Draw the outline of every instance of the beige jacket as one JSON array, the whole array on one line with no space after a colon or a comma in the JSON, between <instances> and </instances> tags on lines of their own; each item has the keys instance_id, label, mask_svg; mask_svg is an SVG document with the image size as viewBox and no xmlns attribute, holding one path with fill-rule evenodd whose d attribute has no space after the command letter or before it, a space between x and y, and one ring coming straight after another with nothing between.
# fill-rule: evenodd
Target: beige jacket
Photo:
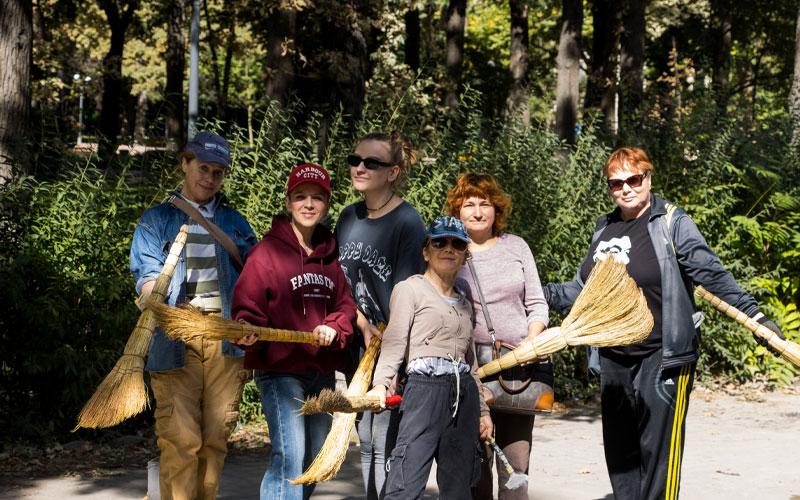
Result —
<instances>
[{"instance_id":1,"label":"beige jacket","mask_svg":"<svg viewBox=\"0 0 800 500\"><path fill-rule=\"evenodd\" d=\"M388 386L404 360L409 361L422 357L434 356L448 359L453 358L464 362L472 367L471 374L480 390L481 383L477 375L477 365L472 334L474 322L471 303L462 295L458 303L453 306L447 303L422 275L414 275L396 285L393 290L390 303L391 318L383 336L381 352L373 378L373 384ZM481 390L481 415L489 415Z\"/></svg>"}]
</instances>

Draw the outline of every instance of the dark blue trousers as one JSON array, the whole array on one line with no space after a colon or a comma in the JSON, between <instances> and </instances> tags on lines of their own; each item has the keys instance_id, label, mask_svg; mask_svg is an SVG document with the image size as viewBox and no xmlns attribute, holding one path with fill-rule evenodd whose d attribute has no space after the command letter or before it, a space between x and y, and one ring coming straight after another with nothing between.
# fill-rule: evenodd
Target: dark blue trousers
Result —
<instances>
[{"instance_id":1,"label":"dark blue trousers","mask_svg":"<svg viewBox=\"0 0 800 500\"><path fill-rule=\"evenodd\" d=\"M479 421L480 417L479 394L475 382L469 374L460 375L460 387L457 414L453 417L456 394L456 376L429 377L418 375L409 375L400 409L400 423L396 445L387 463L387 476L384 499L389 500L418 499L422 497L430 472L433 460L437 461L437 481L439 488L439 498L443 500L467 500L471 498L471 489L480 476Z\"/></svg>"}]
</instances>

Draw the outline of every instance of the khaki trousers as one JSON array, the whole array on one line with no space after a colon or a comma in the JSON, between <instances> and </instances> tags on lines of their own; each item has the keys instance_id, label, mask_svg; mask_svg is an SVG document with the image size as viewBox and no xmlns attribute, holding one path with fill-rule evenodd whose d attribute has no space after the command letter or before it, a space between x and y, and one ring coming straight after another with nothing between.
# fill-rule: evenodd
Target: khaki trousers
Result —
<instances>
[{"instance_id":1,"label":"khaki trousers","mask_svg":"<svg viewBox=\"0 0 800 500\"><path fill-rule=\"evenodd\" d=\"M177 370L151 373L151 385L156 401L155 426L160 452L160 490L162 500L210 500L216 498L225 457L227 453L227 440L238 419L238 408L243 385L249 373L243 369L243 359L222 356L221 342L198 339L186 343L185 367Z\"/></svg>"}]
</instances>

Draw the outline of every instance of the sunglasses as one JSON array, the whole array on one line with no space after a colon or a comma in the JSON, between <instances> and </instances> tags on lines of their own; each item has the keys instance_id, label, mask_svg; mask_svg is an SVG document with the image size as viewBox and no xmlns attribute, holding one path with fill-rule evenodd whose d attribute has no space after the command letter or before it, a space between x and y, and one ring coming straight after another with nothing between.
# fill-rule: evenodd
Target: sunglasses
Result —
<instances>
[{"instance_id":1,"label":"sunglasses","mask_svg":"<svg viewBox=\"0 0 800 500\"><path fill-rule=\"evenodd\" d=\"M641 186L644 179L647 176L648 172L645 173L633 175L625 179L607 179L607 185L612 191L616 191L623 188L624 184L626 184L632 188L637 188Z\"/></svg>"},{"instance_id":2,"label":"sunglasses","mask_svg":"<svg viewBox=\"0 0 800 500\"><path fill-rule=\"evenodd\" d=\"M363 162L365 168L369 170L373 170L377 169L381 167L389 167L393 165L392 163L382 161L377 159L371 158L363 158L359 156L354 154L347 155L347 161L350 166L355 167L359 166Z\"/></svg>"},{"instance_id":3,"label":"sunglasses","mask_svg":"<svg viewBox=\"0 0 800 500\"><path fill-rule=\"evenodd\" d=\"M430 243L433 248L440 250L446 248L449 244L455 251L462 252L466 250L468 246L468 242L457 238L447 237L445 238L438 238L432 239Z\"/></svg>"}]
</instances>

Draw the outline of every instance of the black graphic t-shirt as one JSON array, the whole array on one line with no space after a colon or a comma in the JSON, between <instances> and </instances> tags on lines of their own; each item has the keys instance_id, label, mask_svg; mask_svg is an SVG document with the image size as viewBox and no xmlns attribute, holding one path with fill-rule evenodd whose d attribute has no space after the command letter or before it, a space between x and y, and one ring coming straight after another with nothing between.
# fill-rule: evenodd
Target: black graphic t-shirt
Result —
<instances>
[{"instance_id":1,"label":"black graphic t-shirt","mask_svg":"<svg viewBox=\"0 0 800 500\"><path fill-rule=\"evenodd\" d=\"M619 217L619 211L615 212L610 222L590 248L589 257L581 266L581 277L585 281L593 268L595 262L602 253L613 254L617 260L626 264L628 272L637 284L642 289L654 319L654 328L642 344L607 349L613 353L631 356L645 356L659 349L662 343L662 296L660 267L647 227L652 210L648 208L645 213L633 220L625 221Z\"/></svg>"},{"instance_id":2,"label":"black graphic t-shirt","mask_svg":"<svg viewBox=\"0 0 800 500\"><path fill-rule=\"evenodd\" d=\"M345 207L336 225L335 233L339 249L339 259L357 306L372 324L388 323L391 292L396 283L423 271L422 246L425 239L425 227L417 211L405 201L389 213L376 219L368 219L364 201Z\"/></svg>"}]
</instances>

